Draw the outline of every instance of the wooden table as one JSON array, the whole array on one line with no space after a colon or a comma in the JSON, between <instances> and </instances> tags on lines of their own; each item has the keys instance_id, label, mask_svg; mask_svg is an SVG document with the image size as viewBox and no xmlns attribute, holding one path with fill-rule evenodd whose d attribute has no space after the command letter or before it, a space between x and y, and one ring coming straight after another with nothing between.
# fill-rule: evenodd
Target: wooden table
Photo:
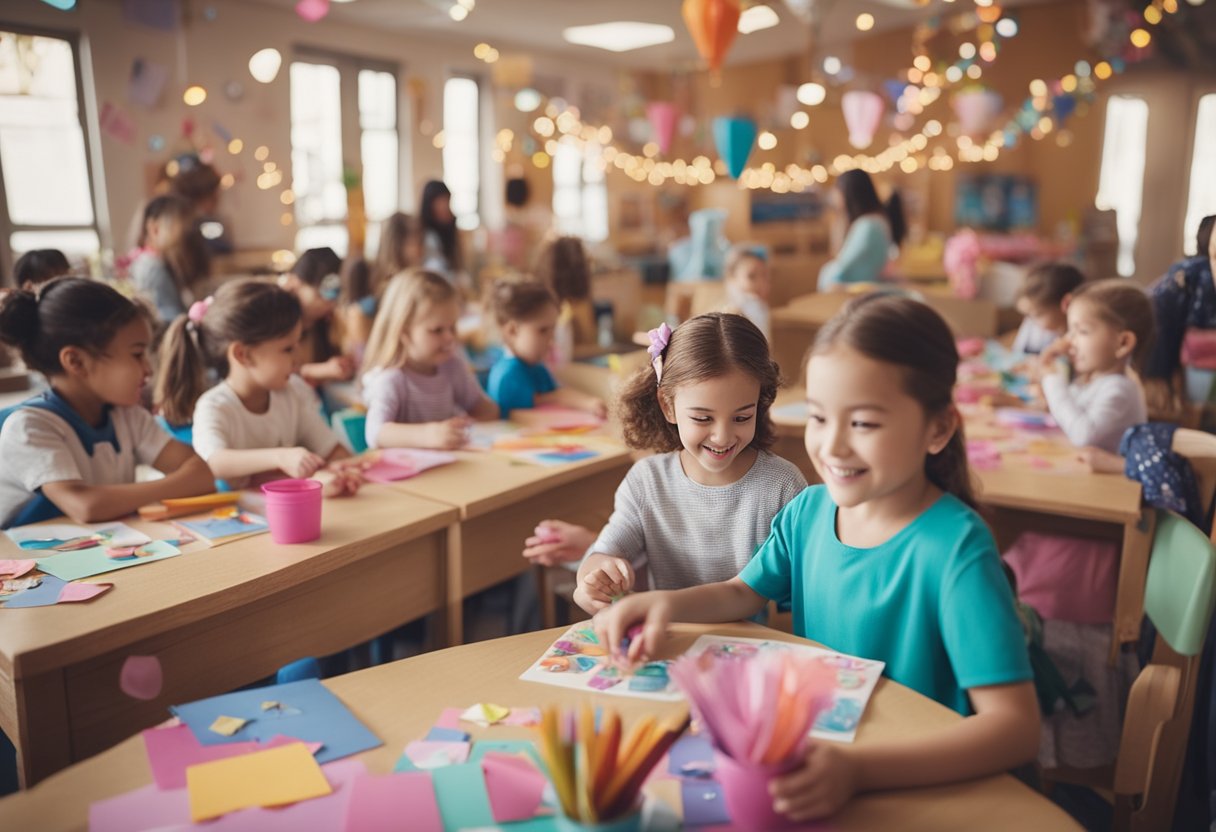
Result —
<instances>
[{"instance_id":1,"label":"wooden table","mask_svg":"<svg viewBox=\"0 0 1216 832\"><path fill-rule=\"evenodd\" d=\"M599 530L611 514L615 492L633 462L625 446L606 436L576 435L570 439L601 451L599 457L555 466L535 465L492 452L459 451L458 461L392 485L401 491L458 508L460 522L449 530L447 538L449 547L446 608L449 643L462 642L462 601L470 595L532 569L522 555L523 543L542 519L559 519ZM555 620L554 599L542 582L542 617L550 627Z\"/></svg>"},{"instance_id":2,"label":"wooden table","mask_svg":"<svg viewBox=\"0 0 1216 832\"><path fill-rule=\"evenodd\" d=\"M1120 475L1086 473L1059 473L1012 468L973 471L980 503L991 510L985 518L990 522L1002 550L1010 546L1018 533L1028 530L1110 539L1122 545L1115 615L1115 637L1112 652L1118 644L1138 641L1143 613L1143 596L1155 514L1141 507L1141 484ZM810 481L813 468L802 443L807 417L773 416L779 438L776 450L802 468ZM805 400L803 387L782 389L773 406L777 407ZM1067 445L1067 439L1058 430L1038 434L1041 438Z\"/></svg>"},{"instance_id":3,"label":"wooden table","mask_svg":"<svg viewBox=\"0 0 1216 832\"><path fill-rule=\"evenodd\" d=\"M114 588L92 602L0 611L0 726L17 748L21 780L26 787L163 719L168 705L226 692L273 674L280 666L305 656L321 656L355 645L443 607L448 528L458 519L456 509L381 486L366 486L356 498L325 503L322 538L313 543L278 547L264 534L209 549L190 547L179 557L102 575L89 580L114 583ZM119 691L119 669L129 655L158 656L165 676L161 694L152 701L138 701ZM159 538L174 536L172 530L133 520L129 523ZM0 535L0 557L21 557L21 550Z\"/></svg>"},{"instance_id":4,"label":"wooden table","mask_svg":"<svg viewBox=\"0 0 1216 832\"><path fill-rule=\"evenodd\" d=\"M327 680L326 684L386 745L358 755L373 773L389 772L407 743L423 737L445 707L466 707L480 701L512 706L563 704L569 706L588 700L588 694L517 680L519 676L563 630L555 629L447 649ZM1011 776L1000 775L952 785L861 795L827 823L833 831L895 829L907 832L973 829L1051 831L1080 829L1063 811ZM60 773L34 789L0 800L0 828L52 830L85 828L89 803L150 784L151 777L142 740L135 736L115 748ZM958 713L885 678L879 684L861 722L856 741L861 744L926 736L960 720ZM751 624L705 626L677 625L669 644L671 657L687 649L700 633L708 633L798 641L795 637ZM684 705L591 694L593 704L616 707L628 725L646 714L675 714ZM463 725L477 739L533 739L530 729L498 726L486 729Z\"/></svg>"}]
</instances>

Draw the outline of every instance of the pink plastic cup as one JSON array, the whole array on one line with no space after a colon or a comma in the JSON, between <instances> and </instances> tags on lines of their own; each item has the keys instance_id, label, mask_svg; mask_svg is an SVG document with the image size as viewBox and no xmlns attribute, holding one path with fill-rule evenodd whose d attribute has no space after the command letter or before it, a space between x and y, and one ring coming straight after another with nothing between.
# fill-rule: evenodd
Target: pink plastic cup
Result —
<instances>
[{"instance_id":1,"label":"pink plastic cup","mask_svg":"<svg viewBox=\"0 0 1216 832\"><path fill-rule=\"evenodd\" d=\"M271 537L276 544L290 544L310 542L319 538L321 533L322 485L317 480L299 479L284 479L264 484L262 490L265 496L265 511Z\"/></svg>"},{"instance_id":2,"label":"pink plastic cup","mask_svg":"<svg viewBox=\"0 0 1216 832\"><path fill-rule=\"evenodd\" d=\"M742 764L720 751L715 751L716 767L715 776L722 786L723 794L734 828L758 832L769 832L794 828L798 825L790 819L775 812L773 808L773 799L769 792L769 783L773 778L789 771L791 767L776 768Z\"/></svg>"}]
</instances>

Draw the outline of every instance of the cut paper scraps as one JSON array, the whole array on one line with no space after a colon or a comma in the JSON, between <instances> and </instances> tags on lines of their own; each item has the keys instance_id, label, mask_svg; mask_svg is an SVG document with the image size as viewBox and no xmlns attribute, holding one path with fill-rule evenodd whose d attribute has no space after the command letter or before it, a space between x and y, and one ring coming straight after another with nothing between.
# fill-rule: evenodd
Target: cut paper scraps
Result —
<instances>
[{"instance_id":1,"label":"cut paper scraps","mask_svg":"<svg viewBox=\"0 0 1216 832\"><path fill-rule=\"evenodd\" d=\"M466 762L470 752L470 744L466 742L442 741L429 741L423 740L409 743L404 750L404 756L417 770L429 770Z\"/></svg>"},{"instance_id":2,"label":"cut paper scraps","mask_svg":"<svg viewBox=\"0 0 1216 832\"><path fill-rule=\"evenodd\" d=\"M280 735L263 744L255 742L240 742L224 745L205 746L198 742L188 726L181 724L145 730L142 734L150 768L157 787L163 790L186 788L186 771L189 766L299 742L299 740ZM315 753L321 746L315 743L305 743L311 753Z\"/></svg>"},{"instance_id":3,"label":"cut paper scraps","mask_svg":"<svg viewBox=\"0 0 1216 832\"><path fill-rule=\"evenodd\" d=\"M131 655L126 658L121 669L119 682L120 688L126 695L139 700L150 701L159 696L163 685L163 673L160 661L156 656Z\"/></svg>"},{"instance_id":4,"label":"cut paper scraps","mask_svg":"<svg viewBox=\"0 0 1216 832\"><path fill-rule=\"evenodd\" d=\"M14 579L19 578L31 571L37 566L36 561L31 559L0 559L0 579Z\"/></svg>"},{"instance_id":5,"label":"cut paper scraps","mask_svg":"<svg viewBox=\"0 0 1216 832\"><path fill-rule=\"evenodd\" d=\"M0 594L0 606L6 609L29 608L48 606L64 603L86 602L112 589L113 583L66 582L52 575L39 574L37 578L39 585L11 594Z\"/></svg>"},{"instance_id":6,"label":"cut paper scraps","mask_svg":"<svg viewBox=\"0 0 1216 832\"><path fill-rule=\"evenodd\" d=\"M5 534L23 550L33 552L40 551L48 553L74 551L96 547L100 545L119 547L144 545L152 541L148 536L122 523L103 523L86 525L64 524L39 524L16 527L6 530ZM35 553L34 557L44 557Z\"/></svg>"},{"instance_id":7,"label":"cut paper scraps","mask_svg":"<svg viewBox=\"0 0 1216 832\"><path fill-rule=\"evenodd\" d=\"M471 450L491 451L533 464L552 466L590 459L601 455L601 451L585 443L573 441L573 436L597 430L600 424L599 420L590 423L585 420L568 423L561 421L570 418L563 414L557 418L564 429L560 430L552 426L523 427L507 422L480 423L471 426L466 447Z\"/></svg>"},{"instance_id":8,"label":"cut paper scraps","mask_svg":"<svg viewBox=\"0 0 1216 832\"><path fill-rule=\"evenodd\" d=\"M480 703L472 706L464 711L460 717L461 721L470 722L485 727L499 722L507 718L511 712L510 708L488 703Z\"/></svg>"},{"instance_id":9,"label":"cut paper scraps","mask_svg":"<svg viewBox=\"0 0 1216 832\"><path fill-rule=\"evenodd\" d=\"M406 772L379 776L365 774L357 777L351 785L351 794L345 817L344 832L394 832L406 828L420 832L443 832L443 824L430 775L422 772Z\"/></svg>"},{"instance_id":10,"label":"cut paper scraps","mask_svg":"<svg viewBox=\"0 0 1216 832\"><path fill-rule=\"evenodd\" d=\"M1028 470L1054 474L1087 474L1090 468L1078 458L1076 450L1045 413L1012 409L995 410L986 406L959 403L959 408L967 423L966 450L970 464L976 471Z\"/></svg>"},{"instance_id":11,"label":"cut paper scraps","mask_svg":"<svg viewBox=\"0 0 1216 832\"><path fill-rule=\"evenodd\" d=\"M70 581L179 556L181 550L167 541L153 541L133 548L132 555L119 558L109 555L109 549L118 547L101 545L73 551L65 551L39 559L38 566L44 572L66 581Z\"/></svg>"},{"instance_id":12,"label":"cut paper scraps","mask_svg":"<svg viewBox=\"0 0 1216 832\"><path fill-rule=\"evenodd\" d=\"M243 718L220 715L213 721L208 730L221 736L228 737L232 737L242 729L250 721Z\"/></svg>"},{"instance_id":13,"label":"cut paper scraps","mask_svg":"<svg viewBox=\"0 0 1216 832\"><path fill-rule=\"evenodd\" d=\"M318 762L325 763L382 745L381 741L332 693L317 680L309 679L284 684L240 691L171 707L170 711L189 726L197 740L204 745L214 745L255 739L266 741L280 734L323 745L317 756ZM248 722L233 738L212 733L210 727L221 715L243 719ZM269 711L262 710L262 702L281 702L282 708Z\"/></svg>"},{"instance_id":14,"label":"cut paper scraps","mask_svg":"<svg viewBox=\"0 0 1216 832\"><path fill-rule=\"evenodd\" d=\"M537 815L541 807L547 781L545 777L528 758L518 755L490 752L481 759L481 766L492 813L496 823L506 823L531 819Z\"/></svg>"},{"instance_id":15,"label":"cut paper scraps","mask_svg":"<svg viewBox=\"0 0 1216 832\"><path fill-rule=\"evenodd\" d=\"M635 668L627 669L608 661L607 651L589 624L583 623L572 627L564 634L528 669L519 678L524 680L576 690L642 698L660 701L679 701L683 698L667 673L668 661L650 662Z\"/></svg>"},{"instance_id":16,"label":"cut paper scraps","mask_svg":"<svg viewBox=\"0 0 1216 832\"><path fill-rule=\"evenodd\" d=\"M191 766L186 771L191 819L197 822L211 819L240 809L279 806L330 794L332 790L319 765L303 743L294 743L280 747Z\"/></svg>"},{"instance_id":17,"label":"cut paper scraps","mask_svg":"<svg viewBox=\"0 0 1216 832\"><path fill-rule=\"evenodd\" d=\"M369 482L384 483L399 481L413 477L429 469L453 463L457 459L454 454L438 451L419 449L393 448L375 452L370 458L370 463L362 472L363 478Z\"/></svg>"}]
</instances>

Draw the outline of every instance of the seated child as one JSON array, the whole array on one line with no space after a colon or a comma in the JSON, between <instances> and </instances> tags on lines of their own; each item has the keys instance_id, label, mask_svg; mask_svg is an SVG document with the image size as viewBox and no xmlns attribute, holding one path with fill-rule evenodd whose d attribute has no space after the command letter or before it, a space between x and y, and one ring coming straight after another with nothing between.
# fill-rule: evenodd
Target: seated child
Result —
<instances>
[{"instance_id":1,"label":"seated child","mask_svg":"<svg viewBox=\"0 0 1216 832\"><path fill-rule=\"evenodd\" d=\"M557 301L542 283L499 280L493 285L490 304L507 352L490 369L487 391L505 417L513 409L529 409L540 405L551 404L587 411L601 418L608 414L603 400L570 388L559 388L544 361L553 347L558 314Z\"/></svg>"},{"instance_id":2,"label":"seated child","mask_svg":"<svg viewBox=\"0 0 1216 832\"><path fill-rule=\"evenodd\" d=\"M353 378L356 366L354 358L341 352L338 342L340 337L336 331L335 312L340 291L340 279L341 261L331 248L311 248L302 254L289 272L279 278L278 285L296 295L302 308L303 320L299 375L306 381L315 386L334 381L347 381Z\"/></svg>"},{"instance_id":3,"label":"seated child","mask_svg":"<svg viewBox=\"0 0 1216 832\"><path fill-rule=\"evenodd\" d=\"M14 263L13 274L14 283L20 288L29 291L34 291L36 287L55 278L67 275L71 271L71 267L65 255L57 249L39 249L26 252Z\"/></svg>"},{"instance_id":4,"label":"seated child","mask_svg":"<svg viewBox=\"0 0 1216 832\"><path fill-rule=\"evenodd\" d=\"M1067 305L1072 295L1085 281L1084 275L1074 266L1061 262L1049 262L1036 265L1025 276L1017 302L1017 309L1024 317L1011 348L1014 353L1025 354L1040 354L1064 335L1067 327L1066 316Z\"/></svg>"},{"instance_id":5,"label":"seated child","mask_svg":"<svg viewBox=\"0 0 1216 832\"><path fill-rule=\"evenodd\" d=\"M771 338L769 297L771 284L768 264L763 249L753 245L741 244L733 247L728 254L725 269L726 306L722 310L740 314L752 321L767 339Z\"/></svg>"}]
</instances>

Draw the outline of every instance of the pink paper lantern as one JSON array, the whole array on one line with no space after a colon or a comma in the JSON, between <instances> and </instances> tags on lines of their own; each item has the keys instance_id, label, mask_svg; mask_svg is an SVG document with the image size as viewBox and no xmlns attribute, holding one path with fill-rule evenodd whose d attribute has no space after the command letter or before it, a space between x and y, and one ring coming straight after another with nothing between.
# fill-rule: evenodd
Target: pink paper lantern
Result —
<instances>
[{"instance_id":1,"label":"pink paper lantern","mask_svg":"<svg viewBox=\"0 0 1216 832\"><path fill-rule=\"evenodd\" d=\"M646 113L651 129L651 135L663 154L667 154L670 149L680 115L675 105L669 102L658 101L648 103L646 107Z\"/></svg>"},{"instance_id":2,"label":"pink paper lantern","mask_svg":"<svg viewBox=\"0 0 1216 832\"><path fill-rule=\"evenodd\" d=\"M298 16L307 22L314 23L319 21L324 18L328 14L330 6L330 0L300 0L296 4L295 9Z\"/></svg>"},{"instance_id":3,"label":"pink paper lantern","mask_svg":"<svg viewBox=\"0 0 1216 832\"><path fill-rule=\"evenodd\" d=\"M854 90L845 93L842 97L842 108L849 135L849 144L858 149L864 149L871 144L885 110L885 103L882 96L870 91Z\"/></svg>"},{"instance_id":4,"label":"pink paper lantern","mask_svg":"<svg viewBox=\"0 0 1216 832\"><path fill-rule=\"evenodd\" d=\"M993 120L1000 114L1003 104L1001 96L993 91L982 89L968 89L955 94L951 100L951 104L963 132L968 135L975 135L985 132Z\"/></svg>"}]
</instances>

